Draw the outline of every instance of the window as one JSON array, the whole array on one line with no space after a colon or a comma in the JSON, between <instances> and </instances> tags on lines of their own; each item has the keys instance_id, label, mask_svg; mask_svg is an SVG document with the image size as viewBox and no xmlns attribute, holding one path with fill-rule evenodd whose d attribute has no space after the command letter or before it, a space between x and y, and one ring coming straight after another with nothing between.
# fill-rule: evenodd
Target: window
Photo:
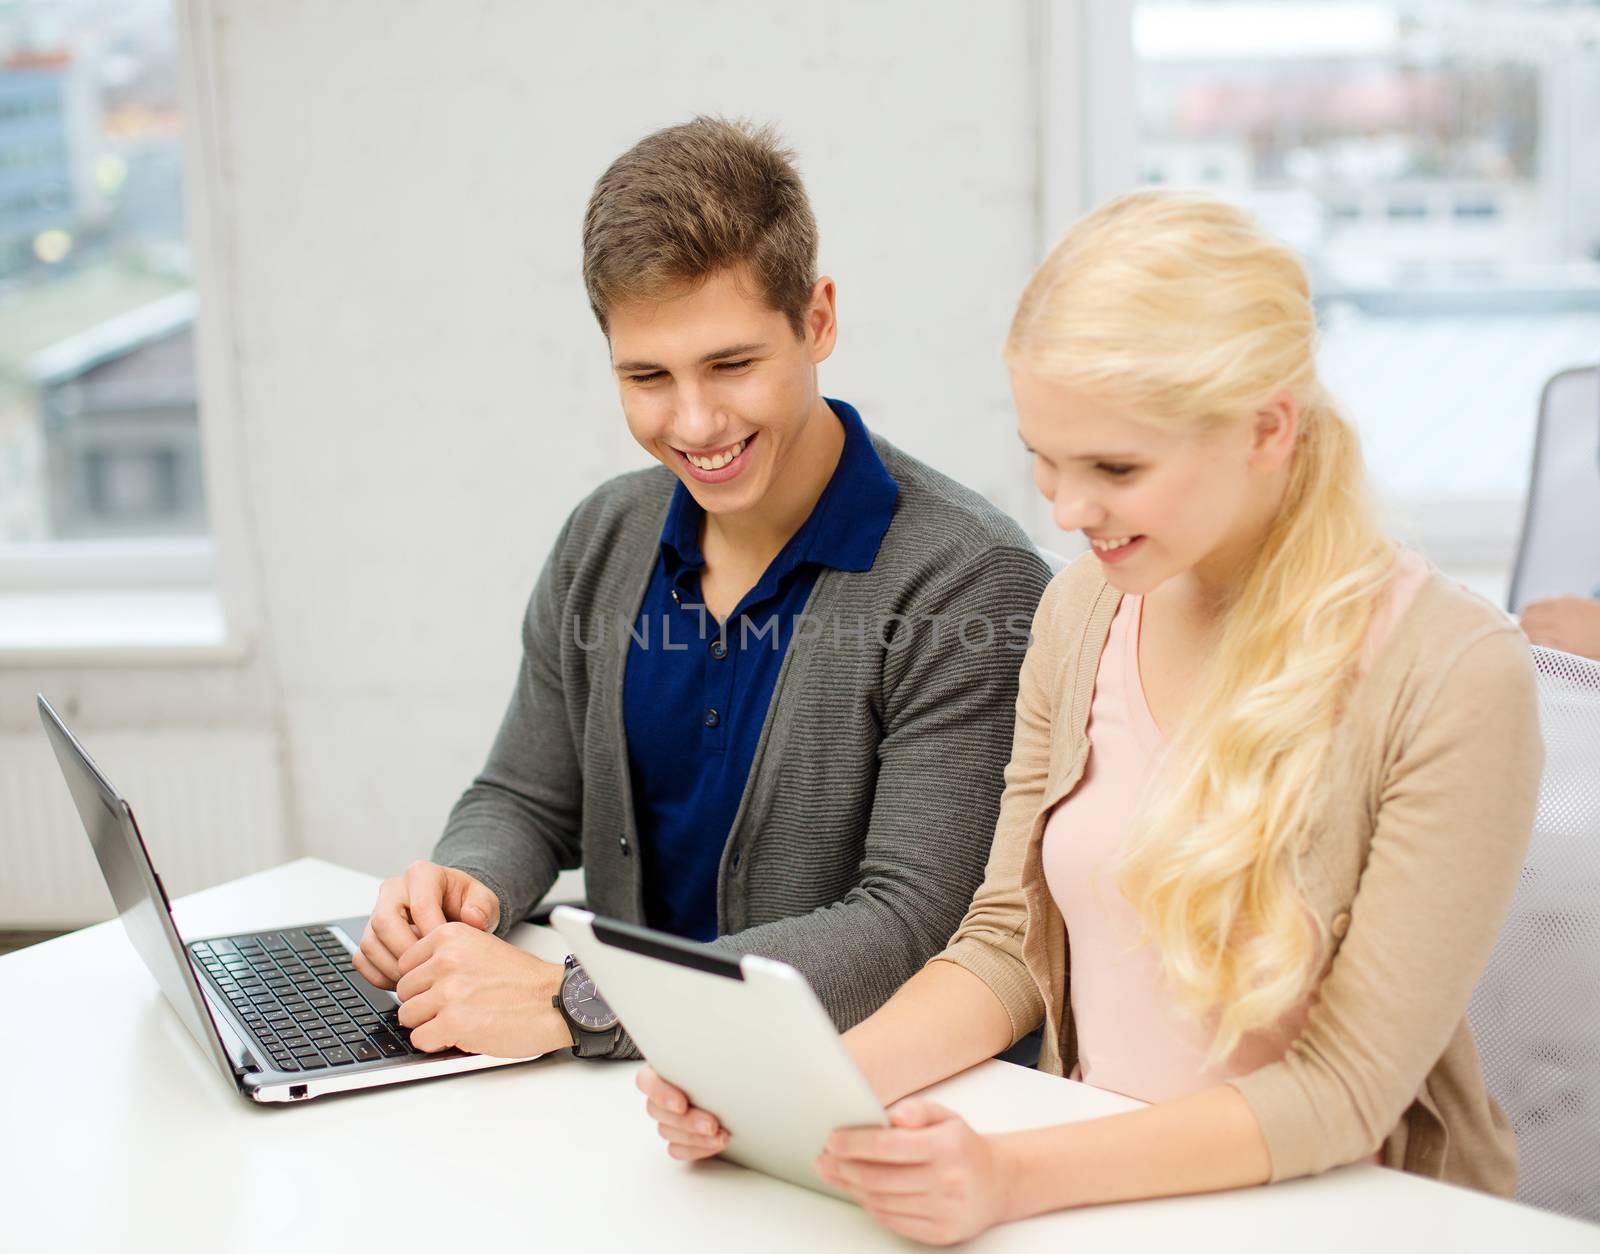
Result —
<instances>
[{"instance_id":1,"label":"window","mask_svg":"<svg viewBox=\"0 0 1600 1254\"><path fill-rule=\"evenodd\" d=\"M201 470L193 340L195 312L182 197L182 121L178 105L175 16L167 2L109 5L92 0L60 0L48 5L7 6L0 14L0 547L76 541L190 539L208 534Z\"/></svg>"},{"instance_id":2,"label":"window","mask_svg":"<svg viewBox=\"0 0 1600 1254\"><path fill-rule=\"evenodd\" d=\"M1508 560L1527 479L1538 390L1558 370L1600 358L1600 44L1600 4L1463 0L1240 3L1233 0L1141 0L1133 6L1139 167L1147 182L1206 187L1250 206L1308 260L1323 323L1322 372L1360 431L1376 485L1390 503L1411 504L1443 552L1452 546L1446 525L1489 565Z\"/></svg>"}]
</instances>

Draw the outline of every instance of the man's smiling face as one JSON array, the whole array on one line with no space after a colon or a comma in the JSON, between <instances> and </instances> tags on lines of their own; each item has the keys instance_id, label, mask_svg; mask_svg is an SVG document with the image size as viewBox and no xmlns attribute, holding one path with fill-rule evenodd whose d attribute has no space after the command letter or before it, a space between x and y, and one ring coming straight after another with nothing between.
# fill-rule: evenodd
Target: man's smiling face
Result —
<instances>
[{"instance_id":1,"label":"man's smiling face","mask_svg":"<svg viewBox=\"0 0 1600 1254\"><path fill-rule=\"evenodd\" d=\"M740 269L721 271L692 287L657 300L632 301L608 310L607 325L612 360L626 421L637 442L676 474L707 514L728 516L758 508L815 417L816 365L831 352L833 338L832 281L819 279L803 335L797 335L788 317L761 300L757 283Z\"/></svg>"}]
</instances>

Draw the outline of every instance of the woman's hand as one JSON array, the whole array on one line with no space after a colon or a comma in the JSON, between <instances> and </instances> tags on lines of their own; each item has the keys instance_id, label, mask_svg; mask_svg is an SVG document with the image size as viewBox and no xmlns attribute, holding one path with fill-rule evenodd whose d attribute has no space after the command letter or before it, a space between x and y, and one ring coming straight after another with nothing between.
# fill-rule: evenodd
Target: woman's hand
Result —
<instances>
[{"instance_id":1,"label":"woman's hand","mask_svg":"<svg viewBox=\"0 0 1600 1254\"><path fill-rule=\"evenodd\" d=\"M928 1101L913 1098L897 1103L889 1112L891 1128L842 1128L832 1135L815 1165L823 1179L846 1190L876 1221L892 1231L928 1244L947 1245L970 1239L1005 1218L1005 1190L991 1141L975 1133L957 1114Z\"/></svg>"},{"instance_id":2,"label":"woman's hand","mask_svg":"<svg viewBox=\"0 0 1600 1254\"><path fill-rule=\"evenodd\" d=\"M685 1093L662 1078L647 1064L637 1074L636 1085L646 1096L646 1113L657 1122L660 1135L668 1142L668 1152L673 1158L691 1161L715 1156L728 1146L728 1135L714 1115L691 1105Z\"/></svg>"}]
</instances>

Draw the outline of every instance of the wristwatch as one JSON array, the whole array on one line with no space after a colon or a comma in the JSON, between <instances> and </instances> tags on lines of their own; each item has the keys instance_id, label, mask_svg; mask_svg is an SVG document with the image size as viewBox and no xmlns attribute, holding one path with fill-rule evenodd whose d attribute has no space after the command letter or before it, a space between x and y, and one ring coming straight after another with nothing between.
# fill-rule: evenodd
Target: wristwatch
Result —
<instances>
[{"instance_id":1,"label":"wristwatch","mask_svg":"<svg viewBox=\"0 0 1600 1254\"><path fill-rule=\"evenodd\" d=\"M580 1058L594 1058L609 1054L619 1038L621 1029L618 1018L600 995L592 979L584 970L574 955L568 955L565 961L565 972L558 992L552 999L552 1003L571 1029L574 1039L573 1055Z\"/></svg>"}]
</instances>

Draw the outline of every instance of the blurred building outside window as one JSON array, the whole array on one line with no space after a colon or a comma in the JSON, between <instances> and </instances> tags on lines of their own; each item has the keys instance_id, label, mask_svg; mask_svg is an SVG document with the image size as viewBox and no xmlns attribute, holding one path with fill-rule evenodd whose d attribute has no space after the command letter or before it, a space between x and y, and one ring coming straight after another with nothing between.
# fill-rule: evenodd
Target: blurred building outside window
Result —
<instances>
[{"instance_id":1,"label":"blurred building outside window","mask_svg":"<svg viewBox=\"0 0 1600 1254\"><path fill-rule=\"evenodd\" d=\"M1133 8L1138 179L1143 184L1204 188L1247 205L1307 258L1323 328L1321 372L1359 430L1375 487L1394 512L1427 537L1435 561L1465 569L1508 564L1526 490L1539 389L1558 370L1600 359L1600 3L1499 0L1390 0L1386 3L1206 0L1135 0Z\"/></svg>"},{"instance_id":2,"label":"blurred building outside window","mask_svg":"<svg viewBox=\"0 0 1600 1254\"><path fill-rule=\"evenodd\" d=\"M209 533L201 467L193 334L195 308L183 197L183 123L178 101L177 33L171 0L36 0L0 5L0 554L26 552L33 570L45 545L67 554L88 544L113 553L166 545L192 555Z\"/></svg>"}]
</instances>

